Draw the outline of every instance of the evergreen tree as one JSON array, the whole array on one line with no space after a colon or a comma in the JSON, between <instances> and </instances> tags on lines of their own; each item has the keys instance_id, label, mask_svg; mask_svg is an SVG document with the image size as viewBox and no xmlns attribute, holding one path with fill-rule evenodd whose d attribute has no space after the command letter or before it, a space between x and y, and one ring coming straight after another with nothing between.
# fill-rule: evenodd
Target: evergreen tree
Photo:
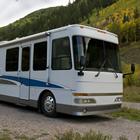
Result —
<instances>
[{"instance_id":1,"label":"evergreen tree","mask_svg":"<svg viewBox=\"0 0 140 140\"><path fill-rule=\"evenodd\" d=\"M134 12L135 16L134 14L134 19L137 19L139 17L139 13L137 7L136 8Z\"/></svg>"},{"instance_id":2,"label":"evergreen tree","mask_svg":"<svg viewBox=\"0 0 140 140\"><path fill-rule=\"evenodd\" d=\"M123 22L124 24L127 20L129 23L129 18L127 14L127 17L125 12L124 14L124 17Z\"/></svg>"}]
</instances>

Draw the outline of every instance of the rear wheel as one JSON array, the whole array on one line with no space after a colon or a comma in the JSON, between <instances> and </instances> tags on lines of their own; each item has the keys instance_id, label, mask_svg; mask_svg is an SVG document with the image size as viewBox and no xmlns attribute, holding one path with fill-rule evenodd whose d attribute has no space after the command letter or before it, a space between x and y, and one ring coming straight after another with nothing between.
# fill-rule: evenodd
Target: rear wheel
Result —
<instances>
[{"instance_id":1,"label":"rear wheel","mask_svg":"<svg viewBox=\"0 0 140 140\"><path fill-rule=\"evenodd\" d=\"M44 114L49 117L56 117L57 114L56 109L56 102L54 97L52 93L50 92L46 92L43 96L41 100L41 107Z\"/></svg>"}]
</instances>

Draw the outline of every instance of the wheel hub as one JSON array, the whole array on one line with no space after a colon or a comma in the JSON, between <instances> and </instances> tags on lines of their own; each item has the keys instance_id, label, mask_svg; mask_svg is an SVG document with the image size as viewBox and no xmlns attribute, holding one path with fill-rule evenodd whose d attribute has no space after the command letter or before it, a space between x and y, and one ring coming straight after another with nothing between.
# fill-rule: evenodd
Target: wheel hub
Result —
<instances>
[{"instance_id":1,"label":"wheel hub","mask_svg":"<svg viewBox=\"0 0 140 140\"><path fill-rule=\"evenodd\" d=\"M51 112L54 110L55 105L54 104L54 100L51 96L47 96L44 101L44 107L46 111L50 113Z\"/></svg>"}]
</instances>

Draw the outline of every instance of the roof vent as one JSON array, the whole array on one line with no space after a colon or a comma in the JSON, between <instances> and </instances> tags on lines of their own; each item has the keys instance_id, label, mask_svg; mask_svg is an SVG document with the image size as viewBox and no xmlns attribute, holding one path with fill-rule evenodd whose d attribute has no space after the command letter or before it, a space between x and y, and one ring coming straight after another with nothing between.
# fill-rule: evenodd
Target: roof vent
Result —
<instances>
[{"instance_id":1,"label":"roof vent","mask_svg":"<svg viewBox=\"0 0 140 140\"><path fill-rule=\"evenodd\" d=\"M105 30L109 32L110 32L110 31L107 27Z\"/></svg>"},{"instance_id":2,"label":"roof vent","mask_svg":"<svg viewBox=\"0 0 140 140\"><path fill-rule=\"evenodd\" d=\"M9 41L1 41L0 44L4 44L5 43Z\"/></svg>"}]
</instances>

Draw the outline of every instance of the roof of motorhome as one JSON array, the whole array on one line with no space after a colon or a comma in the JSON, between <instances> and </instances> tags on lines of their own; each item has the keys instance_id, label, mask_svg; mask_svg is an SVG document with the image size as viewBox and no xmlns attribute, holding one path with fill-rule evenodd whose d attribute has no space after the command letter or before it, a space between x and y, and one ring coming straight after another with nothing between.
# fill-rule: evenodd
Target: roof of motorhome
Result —
<instances>
[{"instance_id":1,"label":"roof of motorhome","mask_svg":"<svg viewBox=\"0 0 140 140\"><path fill-rule=\"evenodd\" d=\"M32 35L20 38L17 38L13 40L7 41L1 41L0 43L0 47L8 46L9 45L16 44L20 43L20 44L26 41L28 41L41 38L49 35L49 33L57 32L63 30L65 30L69 28L76 27L86 28L97 31L103 33L109 34L114 36L118 36L117 35L110 32L107 31L109 30L103 30L87 26L81 25L70 25L66 26L50 30L39 33Z\"/></svg>"}]
</instances>

